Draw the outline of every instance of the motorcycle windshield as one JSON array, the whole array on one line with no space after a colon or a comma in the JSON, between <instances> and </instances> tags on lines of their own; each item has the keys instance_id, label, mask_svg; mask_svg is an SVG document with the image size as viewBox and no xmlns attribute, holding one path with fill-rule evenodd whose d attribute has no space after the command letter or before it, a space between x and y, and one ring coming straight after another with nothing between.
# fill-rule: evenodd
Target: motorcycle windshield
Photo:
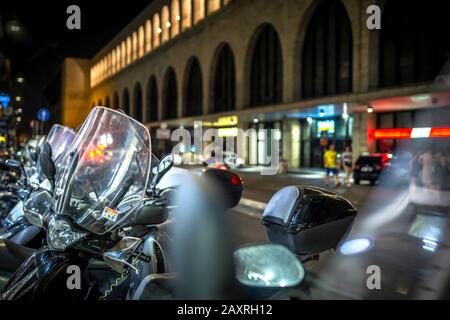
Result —
<instances>
[{"instance_id":1,"label":"motorcycle windshield","mask_svg":"<svg viewBox=\"0 0 450 320\"><path fill-rule=\"evenodd\" d=\"M70 128L58 124L52 125L52 127L48 135L46 140L50 145L52 149L52 159L55 160L65 151L73 140L75 136L75 132Z\"/></svg>"},{"instance_id":2,"label":"motorcycle windshield","mask_svg":"<svg viewBox=\"0 0 450 320\"><path fill-rule=\"evenodd\" d=\"M95 107L88 116L67 152L63 156L58 177L56 182L54 211L58 214L66 216L80 227L96 234L105 234L113 229L133 213L143 199L151 170L151 155L150 134L145 126L124 114L111 109L100 107Z\"/></svg>"}]
</instances>

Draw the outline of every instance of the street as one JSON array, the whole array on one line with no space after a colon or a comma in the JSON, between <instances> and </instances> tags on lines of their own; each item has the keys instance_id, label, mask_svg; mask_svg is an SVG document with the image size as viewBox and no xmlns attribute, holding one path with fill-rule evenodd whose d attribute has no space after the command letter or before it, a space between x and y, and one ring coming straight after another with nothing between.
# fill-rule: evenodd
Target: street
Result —
<instances>
[{"instance_id":1,"label":"street","mask_svg":"<svg viewBox=\"0 0 450 320\"><path fill-rule=\"evenodd\" d=\"M244 188L242 199L239 205L231 211L231 221L237 244L243 245L258 242L262 242L267 241L264 226L261 225L259 218L262 212L261 208L254 208L258 204L262 205L267 203L274 194L283 187L291 185L307 185L325 188L323 176L323 172L319 170L310 169L288 174L285 176L262 176L254 169L245 169L237 171L243 180ZM331 190L346 197L358 210L360 214L376 209L376 203L384 203L390 199L393 191L389 186L372 186L368 184L361 185L353 185L349 188L342 186L336 189L331 186Z\"/></svg>"}]
</instances>

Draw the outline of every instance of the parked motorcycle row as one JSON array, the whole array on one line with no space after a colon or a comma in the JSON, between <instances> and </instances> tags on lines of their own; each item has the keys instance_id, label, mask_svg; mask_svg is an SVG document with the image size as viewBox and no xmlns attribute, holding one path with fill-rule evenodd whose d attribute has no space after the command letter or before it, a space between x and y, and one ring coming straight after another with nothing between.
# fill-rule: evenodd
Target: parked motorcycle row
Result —
<instances>
[{"instance_id":1,"label":"parked motorcycle row","mask_svg":"<svg viewBox=\"0 0 450 320\"><path fill-rule=\"evenodd\" d=\"M188 171L174 166L174 157L170 154L159 160L152 154L150 134L145 126L122 112L102 107L95 107L77 132L59 125L53 126L48 135L28 142L27 146L10 159L1 159L0 219L0 300L30 300L53 299L75 300L154 299L312 299L312 287L320 287L307 279L322 258L335 253L347 239L357 214L355 207L346 199L334 193L313 187L299 186L286 187L276 193L266 207L261 220L271 242L235 248L231 240L233 229L227 218L227 210L238 205L243 189L242 179L235 173L224 169L205 168Z\"/></svg>"}]
</instances>

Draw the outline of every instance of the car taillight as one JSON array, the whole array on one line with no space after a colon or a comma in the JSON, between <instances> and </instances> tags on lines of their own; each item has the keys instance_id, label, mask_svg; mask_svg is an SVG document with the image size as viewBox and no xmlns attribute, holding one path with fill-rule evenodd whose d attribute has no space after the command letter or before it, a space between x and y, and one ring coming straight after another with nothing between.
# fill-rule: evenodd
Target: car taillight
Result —
<instances>
[{"instance_id":1,"label":"car taillight","mask_svg":"<svg viewBox=\"0 0 450 320\"><path fill-rule=\"evenodd\" d=\"M233 185L242 185L242 181L240 177L237 175L233 175L230 179L230 183Z\"/></svg>"},{"instance_id":2,"label":"car taillight","mask_svg":"<svg viewBox=\"0 0 450 320\"><path fill-rule=\"evenodd\" d=\"M359 167L361 166L357 165L356 164L355 169L359 170L361 168Z\"/></svg>"},{"instance_id":3,"label":"car taillight","mask_svg":"<svg viewBox=\"0 0 450 320\"><path fill-rule=\"evenodd\" d=\"M382 166L380 165L376 165L376 170L382 170Z\"/></svg>"}]
</instances>

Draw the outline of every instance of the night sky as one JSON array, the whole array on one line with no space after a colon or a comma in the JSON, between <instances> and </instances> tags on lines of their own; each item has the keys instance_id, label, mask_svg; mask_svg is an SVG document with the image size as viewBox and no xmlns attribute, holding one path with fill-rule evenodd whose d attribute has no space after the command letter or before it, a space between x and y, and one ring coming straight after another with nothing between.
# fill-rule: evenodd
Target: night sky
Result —
<instances>
[{"instance_id":1,"label":"night sky","mask_svg":"<svg viewBox=\"0 0 450 320\"><path fill-rule=\"evenodd\" d=\"M44 0L40 1L2 0L0 4L1 21L4 29L6 23L11 20L17 20L22 27L23 32L13 37L6 33L0 44L0 49L7 57L11 59L13 75L21 75L25 78L24 87L23 116L22 129L26 129L31 119L35 118L37 109L47 103L43 94L43 89L47 87L49 82L54 79L65 57L77 57L90 58L98 51L149 4L151 0L110 1L100 0L70 0ZM69 16L66 12L67 7L73 4L79 5L81 10L81 30L67 30L66 21Z\"/></svg>"}]
</instances>

